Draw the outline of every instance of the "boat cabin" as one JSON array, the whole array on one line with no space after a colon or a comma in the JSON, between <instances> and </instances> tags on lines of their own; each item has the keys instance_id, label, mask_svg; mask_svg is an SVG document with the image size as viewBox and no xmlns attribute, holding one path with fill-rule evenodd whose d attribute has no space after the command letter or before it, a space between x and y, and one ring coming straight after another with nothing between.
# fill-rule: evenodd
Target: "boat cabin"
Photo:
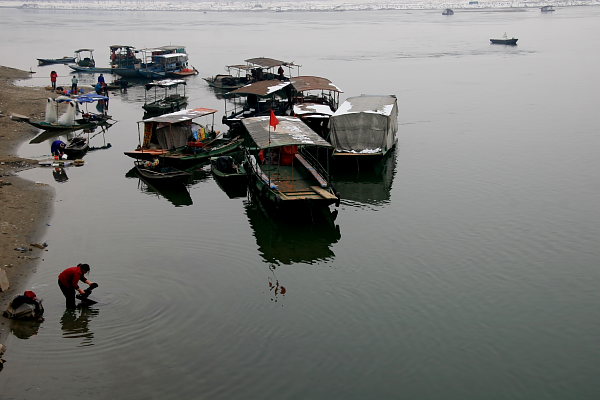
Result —
<instances>
[{"instance_id":1,"label":"boat cabin","mask_svg":"<svg viewBox=\"0 0 600 400\"><path fill-rule=\"evenodd\" d=\"M79 49L74 52L75 56L75 62L78 66L83 67L95 67L95 61L93 55L94 49Z\"/></svg>"},{"instance_id":2,"label":"boat cabin","mask_svg":"<svg viewBox=\"0 0 600 400\"><path fill-rule=\"evenodd\" d=\"M296 71L295 75L299 75L299 70L301 66L293 63L265 57L254 58L246 59L245 61L250 69L252 81L271 80L275 79L284 80L289 80L294 75L292 71ZM284 70L288 70L286 75Z\"/></svg>"},{"instance_id":3,"label":"boat cabin","mask_svg":"<svg viewBox=\"0 0 600 400\"><path fill-rule=\"evenodd\" d=\"M397 100L394 95L362 95L348 98L337 110L330 119L330 140L334 148L333 156L339 158L381 158L395 146L398 127L398 113Z\"/></svg>"},{"instance_id":4,"label":"boat cabin","mask_svg":"<svg viewBox=\"0 0 600 400\"><path fill-rule=\"evenodd\" d=\"M158 115L179 110L187 104L187 99L185 91L186 81L182 79L166 79L158 81L150 82L145 85L145 96L143 108L149 116L154 115ZM183 95L178 92L179 86L183 86ZM148 99L148 92L154 92L150 99Z\"/></svg>"},{"instance_id":5,"label":"boat cabin","mask_svg":"<svg viewBox=\"0 0 600 400\"><path fill-rule=\"evenodd\" d=\"M291 78L293 110L293 115L301 119L323 138L327 138L328 134L328 125L329 119L337 109L339 104L339 96L342 91L328 79L314 76L299 76Z\"/></svg>"},{"instance_id":6,"label":"boat cabin","mask_svg":"<svg viewBox=\"0 0 600 400\"><path fill-rule=\"evenodd\" d=\"M135 150L123 153L133 158L150 160L166 153L170 150L184 146L191 140L201 141L214 134L214 115L217 111L216 109L204 108L197 108L193 109L187 109L171 113L145 119L138 122L138 133L139 145ZM194 120L203 117L211 117L213 121L202 124L194 122Z\"/></svg>"}]
</instances>

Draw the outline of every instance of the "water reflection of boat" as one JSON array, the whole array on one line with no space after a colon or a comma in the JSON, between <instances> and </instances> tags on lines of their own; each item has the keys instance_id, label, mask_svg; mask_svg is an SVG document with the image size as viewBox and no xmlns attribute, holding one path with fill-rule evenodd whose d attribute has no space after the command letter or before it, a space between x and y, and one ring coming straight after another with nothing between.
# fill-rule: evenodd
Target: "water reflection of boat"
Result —
<instances>
[{"instance_id":1,"label":"water reflection of boat","mask_svg":"<svg viewBox=\"0 0 600 400\"><path fill-rule=\"evenodd\" d=\"M164 197L176 207L193 205L193 202L188 189L186 185L182 183L179 183L167 185L160 185L145 179L139 175L135 167L126 173L126 177L131 178L138 178L138 188L143 193L159 197Z\"/></svg>"},{"instance_id":2,"label":"water reflection of boat","mask_svg":"<svg viewBox=\"0 0 600 400\"><path fill-rule=\"evenodd\" d=\"M315 214L308 218L305 214L293 214L275 217L267 212L263 205L257 197L253 195L250 200L245 202L245 211L257 242L258 249L263 259L267 262L277 264L310 263L333 259L335 255L331 247L341 238L339 226L334 223L338 211L320 210L321 214Z\"/></svg>"},{"instance_id":3,"label":"water reflection of boat","mask_svg":"<svg viewBox=\"0 0 600 400\"><path fill-rule=\"evenodd\" d=\"M349 202L355 202L363 204L380 205L389 202L390 196L396 165L396 150L391 150L380 163L375 164L373 169L366 169L360 170L344 168L336 168L333 173L336 189L340 192L342 200L346 205Z\"/></svg>"}]
</instances>

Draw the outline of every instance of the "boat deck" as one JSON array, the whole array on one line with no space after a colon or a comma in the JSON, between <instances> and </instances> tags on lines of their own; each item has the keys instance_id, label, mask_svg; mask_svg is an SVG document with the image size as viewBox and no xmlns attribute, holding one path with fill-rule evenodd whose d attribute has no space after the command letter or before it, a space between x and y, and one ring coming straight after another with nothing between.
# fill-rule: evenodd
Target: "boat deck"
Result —
<instances>
[{"instance_id":1,"label":"boat deck","mask_svg":"<svg viewBox=\"0 0 600 400\"><path fill-rule=\"evenodd\" d=\"M267 178L270 178L271 183L276 185L282 196L283 200L307 199L316 200L320 200L324 199L334 201L337 199L333 194L320 187L318 182L309 175L304 173L296 167L292 166L275 166L263 165L262 170Z\"/></svg>"}]
</instances>

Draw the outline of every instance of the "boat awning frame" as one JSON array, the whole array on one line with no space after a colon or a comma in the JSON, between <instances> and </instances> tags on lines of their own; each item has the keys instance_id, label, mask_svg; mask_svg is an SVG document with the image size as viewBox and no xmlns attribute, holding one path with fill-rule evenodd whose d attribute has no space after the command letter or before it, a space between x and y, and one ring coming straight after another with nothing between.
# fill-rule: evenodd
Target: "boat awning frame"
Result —
<instances>
[{"instance_id":1,"label":"boat awning frame","mask_svg":"<svg viewBox=\"0 0 600 400\"><path fill-rule=\"evenodd\" d=\"M317 134L307 125L298 118L286 116L276 116L279 121L274 130L270 125L270 116L261 116L257 117L251 117L242 119L242 123L257 146L261 149L273 148L291 145L306 146L312 146L328 148L333 148L331 144Z\"/></svg>"}]
</instances>

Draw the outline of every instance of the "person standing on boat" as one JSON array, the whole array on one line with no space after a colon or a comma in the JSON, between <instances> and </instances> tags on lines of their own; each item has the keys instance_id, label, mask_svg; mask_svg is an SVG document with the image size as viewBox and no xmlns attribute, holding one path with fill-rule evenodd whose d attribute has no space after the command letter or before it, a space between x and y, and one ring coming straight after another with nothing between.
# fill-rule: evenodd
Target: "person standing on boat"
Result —
<instances>
[{"instance_id":1,"label":"person standing on boat","mask_svg":"<svg viewBox=\"0 0 600 400\"><path fill-rule=\"evenodd\" d=\"M74 75L72 78L71 83L72 83L71 88L71 94L75 94L75 96L78 92L78 80L77 76Z\"/></svg>"},{"instance_id":2,"label":"person standing on boat","mask_svg":"<svg viewBox=\"0 0 600 400\"><path fill-rule=\"evenodd\" d=\"M58 75L57 75L56 71L51 71L50 76L51 83L52 87L52 90L56 90L56 83Z\"/></svg>"},{"instance_id":3,"label":"person standing on boat","mask_svg":"<svg viewBox=\"0 0 600 400\"><path fill-rule=\"evenodd\" d=\"M94 283L84 276L90 271L90 265L83 263L81 263L76 266L65 269L58 275L58 285L66 299L66 308L75 308L75 300L76 292L84 296L85 291L79 287L78 283L81 281L91 286Z\"/></svg>"},{"instance_id":4,"label":"person standing on boat","mask_svg":"<svg viewBox=\"0 0 600 400\"><path fill-rule=\"evenodd\" d=\"M279 80L284 80L284 70L282 66L280 65L278 69Z\"/></svg>"},{"instance_id":5,"label":"person standing on boat","mask_svg":"<svg viewBox=\"0 0 600 400\"><path fill-rule=\"evenodd\" d=\"M101 73L98 78L97 82L102 86L105 84L105 79L102 73Z\"/></svg>"}]
</instances>

